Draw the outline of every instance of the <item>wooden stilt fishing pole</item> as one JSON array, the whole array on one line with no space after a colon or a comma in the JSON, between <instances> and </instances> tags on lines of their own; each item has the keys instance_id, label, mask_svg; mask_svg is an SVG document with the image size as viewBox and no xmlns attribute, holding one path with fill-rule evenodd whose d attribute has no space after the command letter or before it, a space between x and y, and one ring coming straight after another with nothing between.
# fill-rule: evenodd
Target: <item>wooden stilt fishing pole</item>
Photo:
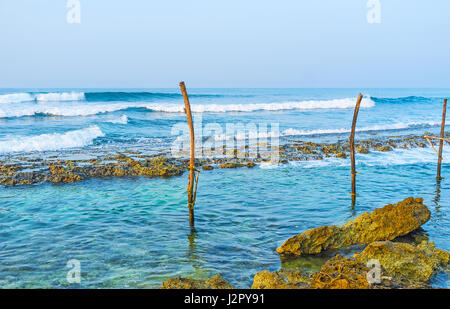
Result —
<instances>
[{"instance_id":1,"label":"wooden stilt fishing pole","mask_svg":"<svg viewBox=\"0 0 450 309\"><path fill-rule=\"evenodd\" d=\"M357 100L354 112L352 125L351 134L349 140L350 145L351 165L351 171L352 193L351 191L352 197L352 205L355 205L356 197L356 180L355 159L355 152L354 139L357 119L361 101L363 97L361 93L360 93Z\"/></svg>"},{"instance_id":2,"label":"wooden stilt fishing pole","mask_svg":"<svg viewBox=\"0 0 450 309\"><path fill-rule=\"evenodd\" d=\"M179 83L180 87L184 99L185 107L185 111L187 118L188 125L190 133L190 157L189 172L188 179L189 179L187 191L188 191L188 198L189 218L190 226L194 228L194 207L195 203L198 180L198 173L195 179L195 172L199 173L195 168L195 139L193 122L190 104L184 81ZM194 184L196 184L195 187L195 192L194 189Z\"/></svg>"},{"instance_id":3,"label":"wooden stilt fishing pole","mask_svg":"<svg viewBox=\"0 0 450 309\"><path fill-rule=\"evenodd\" d=\"M436 178L438 179L442 179L441 174L441 168L442 158L444 137L445 127L446 115L447 99L444 99L443 108L442 118L441 127L440 137L439 152L438 157L437 174Z\"/></svg>"}]
</instances>

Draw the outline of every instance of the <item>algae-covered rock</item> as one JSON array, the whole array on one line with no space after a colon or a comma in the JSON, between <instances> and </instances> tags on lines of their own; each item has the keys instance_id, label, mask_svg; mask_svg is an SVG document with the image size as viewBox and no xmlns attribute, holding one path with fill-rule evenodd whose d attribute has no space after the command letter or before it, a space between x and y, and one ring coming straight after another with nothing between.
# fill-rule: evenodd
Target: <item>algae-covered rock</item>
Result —
<instances>
[{"instance_id":1,"label":"algae-covered rock","mask_svg":"<svg viewBox=\"0 0 450 309\"><path fill-rule=\"evenodd\" d=\"M365 154L369 153L369 151L365 146L361 145L357 145L356 147L356 151L359 153Z\"/></svg>"},{"instance_id":2,"label":"algae-covered rock","mask_svg":"<svg viewBox=\"0 0 450 309\"><path fill-rule=\"evenodd\" d=\"M217 275L208 279L199 279L181 278L181 277L169 279L162 283L161 289L233 289L230 283L221 276Z\"/></svg>"},{"instance_id":3,"label":"algae-covered rock","mask_svg":"<svg viewBox=\"0 0 450 309\"><path fill-rule=\"evenodd\" d=\"M212 170L215 168L213 166L207 165L203 165L202 168L204 170Z\"/></svg>"},{"instance_id":4,"label":"algae-covered rock","mask_svg":"<svg viewBox=\"0 0 450 309\"><path fill-rule=\"evenodd\" d=\"M298 289L307 288L311 280L311 274L303 272L299 270L283 270L272 272L265 270L256 274L253 282L252 289Z\"/></svg>"},{"instance_id":5,"label":"algae-covered rock","mask_svg":"<svg viewBox=\"0 0 450 309\"><path fill-rule=\"evenodd\" d=\"M432 287L424 282L419 282L398 277L393 277L385 276L385 270L381 268L380 271L379 281L373 281L373 270L364 263L353 258L337 255L326 262L318 272L313 275L309 288L314 289L428 289Z\"/></svg>"},{"instance_id":6,"label":"algae-covered rock","mask_svg":"<svg viewBox=\"0 0 450 309\"><path fill-rule=\"evenodd\" d=\"M365 212L353 220L340 227L336 226L324 226L306 231L299 235L294 236L290 238L281 246L277 250L278 254L294 255L315 254L327 249L336 249L353 245L361 245L368 244L375 241L388 240L392 240L399 236L405 235L415 230L428 221L430 217L430 212L427 207L423 204L423 199L410 197L399 203L387 205L370 213Z\"/></svg>"},{"instance_id":7,"label":"algae-covered rock","mask_svg":"<svg viewBox=\"0 0 450 309\"><path fill-rule=\"evenodd\" d=\"M325 263L318 273L313 276L310 286L313 289L367 289L371 288L371 285L367 279L367 274L370 269L354 259L341 256L342 255L337 255Z\"/></svg>"},{"instance_id":8,"label":"algae-covered rock","mask_svg":"<svg viewBox=\"0 0 450 309\"><path fill-rule=\"evenodd\" d=\"M393 148L390 146L386 145L384 146L378 147L377 150L383 152L393 151Z\"/></svg>"},{"instance_id":9,"label":"algae-covered rock","mask_svg":"<svg viewBox=\"0 0 450 309\"><path fill-rule=\"evenodd\" d=\"M390 275L397 278L402 278L415 281L426 282L441 268L447 266L449 262L450 254L443 250L436 249L433 242L429 243L425 241L416 247L416 246L406 243L386 241L380 241L369 244L360 254L355 254L355 258L362 263L366 263L372 259L378 260L383 268Z\"/></svg>"}]
</instances>

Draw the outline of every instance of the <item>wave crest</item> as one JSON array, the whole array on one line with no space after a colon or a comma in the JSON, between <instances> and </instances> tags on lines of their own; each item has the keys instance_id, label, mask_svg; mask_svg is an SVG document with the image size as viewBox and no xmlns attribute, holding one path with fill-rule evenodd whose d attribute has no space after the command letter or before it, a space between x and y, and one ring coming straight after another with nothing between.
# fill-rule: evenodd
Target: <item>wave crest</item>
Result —
<instances>
[{"instance_id":1,"label":"wave crest","mask_svg":"<svg viewBox=\"0 0 450 309\"><path fill-rule=\"evenodd\" d=\"M382 125L376 125L364 127L356 128L357 133L358 132L383 131L407 129L422 128L441 125L439 122L428 121L430 122L418 122L402 123L398 123ZM336 134L349 133L352 131L348 128L332 129L324 129L305 131L307 130L299 130L291 128L283 131L283 136L302 136L315 135Z\"/></svg>"},{"instance_id":2,"label":"wave crest","mask_svg":"<svg viewBox=\"0 0 450 309\"><path fill-rule=\"evenodd\" d=\"M32 116L38 114L43 114L57 116L86 116L118 111L133 108L144 108L151 111L167 113L184 113L184 104L163 104L135 102L94 104L90 103L66 104L58 102L57 104L50 102L58 98L68 101L72 101L77 98L81 99L83 93L60 93L58 94L50 94L40 97L41 101L47 100L50 103L40 104L33 103L29 104L3 104L0 108L0 118L13 117ZM266 111L277 111L297 109L302 110L329 109L345 109L354 108L356 99L351 98L342 99L315 101L284 102L278 103L261 103L239 104L191 104L192 112L199 113L205 112L212 113L243 112ZM361 104L361 108L370 108L376 105L370 98L364 98Z\"/></svg>"},{"instance_id":3,"label":"wave crest","mask_svg":"<svg viewBox=\"0 0 450 309\"><path fill-rule=\"evenodd\" d=\"M348 128L328 129L306 130L302 130L289 128L279 134L272 132L259 132L246 130L232 135L221 134L213 135L214 140L218 141L233 140L240 140L251 139L249 140L294 136L302 136L321 135L350 133L352 131ZM356 131L361 132L380 131L397 130L408 129L425 128L433 126L440 126L440 122L428 121L430 122L421 122L399 123L380 125L376 125L364 127L356 128ZM207 135L205 138L209 138Z\"/></svg>"},{"instance_id":4,"label":"wave crest","mask_svg":"<svg viewBox=\"0 0 450 309\"><path fill-rule=\"evenodd\" d=\"M300 101L296 102L266 103L234 104L219 105L221 104L207 104L191 105L192 111L197 113L206 112L218 113L235 112L271 111L291 110L295 109L304 110L327 109L345 109L354 108L356 100L356 98L347 98L343 99L323 100ZM160 112L177 113L182 113L185 108L181 105L145 105L148 109ZM363 99L361 103L361 108L370 108L375 106L375 102L369 97Z\"/></svg>"},{"instance_id":5,"label":"wave crest","mask_svg":"<svg viewBox=\"0 0 450 309\"><path fill-rule=\"evenodd\" d=\"M82 92L68 92L38 93L22 93L18 93L6 94L0 95L0 104L16 103L37 101L38 102L50 102L55 101L53 102L64 101L79 101L85 99L85 94Z\"/></svg>"},{"instance_id":6,"label":"wave crest","mask_svg":"<svg viewBox=\"0 0 450 309\"><path fill-rule=\"evenodd\" d=\"M62 133L45 134L34 136L16 137L6 140L0 140L0 153L22 152L45 151L53 151L62 149L83 147L92 144L95 138L106 136L104 134L98 126L92 126L87 128L71 131L61 134Z\"/></svg>"}]
</instances>

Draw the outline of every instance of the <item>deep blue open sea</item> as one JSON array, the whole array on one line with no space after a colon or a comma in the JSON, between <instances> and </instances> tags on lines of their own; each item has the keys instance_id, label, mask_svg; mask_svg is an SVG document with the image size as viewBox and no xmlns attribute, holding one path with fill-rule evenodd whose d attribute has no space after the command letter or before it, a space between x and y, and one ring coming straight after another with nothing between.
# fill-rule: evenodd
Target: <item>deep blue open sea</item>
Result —
<instances>
[{"instance_id":1,"label":"deep blue open sea","mask_svg":"<svg viewBox=\"0 0 450 309\"><path fill-rule=\"evenodd\" d=\"M273 271L281 268L281 261L275 250L284 240L307 229L327 224L341 224L362 213L411 196L423 197L432 214L431 220L423 226L438 248L450 250L450 147L444 149L442 182L438 185L435 178L437 156L431 148L377 152L357 156L358 199L354 208L350 203L350 159L328 159L317 161L293 162L278 165L264 164L253 169L217 169L201 173L196 204L196 232L189 229L186 201L187 175L167 179L153 178L94 179L77 183L61 185L41 184L30 186L0 187L0 288L62 287L107 288L158 288L165 279L179 275L196 278L205 278L219 273L237 287L250 287L254 274L264 269ZM61 158L77 158L124 151L156 152L170 149L179 132L173 128L186 122L183 100L178 89L0 89L0 160L5 161L19 157L44 157L56 155ZM357 139L387 135L396 136L439 132L442 109L442 98L450 96L450 89L188 89L195 119L201 115L203 126L214 123L218 129L210 134L214 137L226 134L226 123L279 124L280 143L291 140L331 141L346 140L349 134L356 97L360 91L364 96L357 124ZM67 262L72 259L80 260L82 279L80 284L69 284L66 279ZM432 280L435 286L450 287L450 275L442 273ZM300 262L314 269L316 262L306 258Z\"/></svg>"}]
</instances>

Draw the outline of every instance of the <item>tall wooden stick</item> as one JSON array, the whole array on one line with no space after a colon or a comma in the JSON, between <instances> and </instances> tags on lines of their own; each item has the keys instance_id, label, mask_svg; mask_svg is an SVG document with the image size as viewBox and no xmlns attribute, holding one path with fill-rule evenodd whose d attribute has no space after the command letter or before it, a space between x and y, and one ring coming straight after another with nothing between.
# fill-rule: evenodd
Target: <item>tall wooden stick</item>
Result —
<instances>
[{"instance_id":1,"label":"tall wooden stick","mask_svg":"<svg viewBox=\"0 0 450 309\"><path fill-rule=\"evenodd\" d=\"M437 179L442 179L441 174L442 153L443 151L443 141L445 129L446 114L447 100L448 99L444 99L443 108L442 118L441 127L440 137L439 152L438 156L437 175Z\"/></svg>"},{"instance_id":2,"label":"tall wooden stick","mask_svg":"<svg viewBox=\"0 0 450 309\"><path fill-rule=\"evenodd\" d=\"M363 97L361 93L360 93L357 100L354 112L352 125L351 134L349 140L350 144L351 164L351 168L352 196L352 204L355 205L356 197L356 180L355 159L355 154L354 139L356 127L356 124L360 106L361 101Z\"/></svg>"},{"instance_id":3,"label":"tall wooden stick","mask_svg":"<svg viewBox=\"0 0 450 309\"><path fill-rule=\"evenodd\" d=\"M194 207L195 201L194 192L195 170L195 140L194 129L191 110L190 104L184 81L179 83L180 87L184 99L185 107L185 112L187 116L187 120L189 128L190 134L190 158L189 173L188 177L189 181L188 186L188 198L189 218L190 226L193 227L194 225Z\"/></svg>"}]
</instances>

